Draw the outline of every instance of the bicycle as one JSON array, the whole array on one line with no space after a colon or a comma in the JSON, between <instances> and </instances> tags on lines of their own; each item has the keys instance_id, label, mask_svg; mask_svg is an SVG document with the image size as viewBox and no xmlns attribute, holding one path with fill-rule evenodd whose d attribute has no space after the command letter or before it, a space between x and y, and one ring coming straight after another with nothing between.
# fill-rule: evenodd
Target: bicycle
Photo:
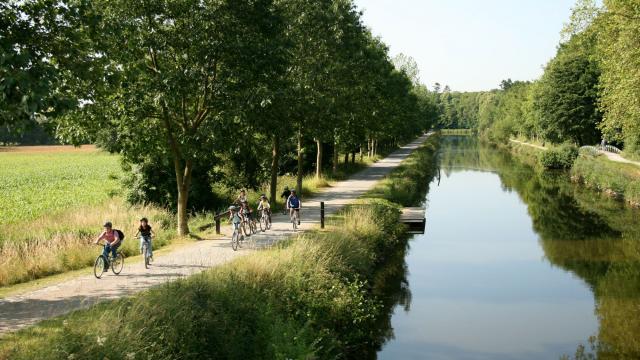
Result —
<instances>
[{"instance_id":1,"label":"bicycle","mask_svg":"<svg viewBox=\"0 0 640 360\"><path fill-rule=\"evenodd\" d=\"M99 279L100 279L105 272L107 272L109 267L110 267L115 276L120 274L123 268L124 264L124 255L119 251L117 251L115 259L112 255L110 251L107 258L105 258L102 253L97 257L94 263L94 276ZM96 244L99 246L104 246L102 245Z\"/></svg>"},{"instance_id":2,"label":"bicycle","mask_svg":"<svg viewBox=\"0 0 640 360\"><path fill-rule=\"evenodd\" d=\"M262 232L266 232L265 231L270 229L271 227L271 223L267 208L261 210L260 224L260 228Z\"/></svg>"},{"instance_id":3,"label":"bicycle","mask_svg":"<svg viewBox=\"0 0 640 360\"><path fill-rule=\"evenodd\" d=\"M297 230L299 221L299 209L294 209L291 216L290 216L292 224L293 224L293 229L294 231Z\"/></svg>"},{"instance_id":4,"label":"bicycle","mask_svg":"<svg viewBox=\"0 0 640 360\"><path fill-rule=\"evenodd\" d=\"M151 250L150 241L147 240L143 238L142 245L142 251L145 269L149 269L150 265L151 254Z\"/></svg>"},{"instance_id":5,"label":"bicycle","mask_svg":"<svg viewBox=\"0 0 640 360\"><path fill-rule=\"evenodd\" d=\"M257 233L257 226L255 220L251 219L249 219L250 215L249 214L245 214L243 218L242 225L241 225L243 233L246 235L244 236L250 236Z\"/></svg>"},{"instance_id":6,"label":"bicycle","mask_svg":"<svg viewBox=\"0 0 640 360\"><path fill-rule=\"evenodd\" d=\"M244 240L244 236L240 230L241 224L234 224L234 231L232 235L231 242L232 248L235 252L240 247L242 247L242 243Z\"/></svg>"}]
</instances>

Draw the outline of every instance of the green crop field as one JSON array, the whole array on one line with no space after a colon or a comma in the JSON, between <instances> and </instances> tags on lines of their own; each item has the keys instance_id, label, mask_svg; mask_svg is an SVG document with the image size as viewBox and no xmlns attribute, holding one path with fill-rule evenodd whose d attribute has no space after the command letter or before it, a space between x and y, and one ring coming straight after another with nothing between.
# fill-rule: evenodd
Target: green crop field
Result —
<instances>
[{"instance_id":1,"label":"green crop field","mask_svg":"<svg viewBox=\"0 0 640 360\"><path fill-rule=\"evenodd\" d=\"M102 204L119 189L119 183L116 177L120 169L118 157L97 150L86 152L50 152L42 153L20 152L16 153L8 152L0 153L0 222L0 226L34 220L44 216L69 210L75 207Z\"/></svg>"}]
</instances>

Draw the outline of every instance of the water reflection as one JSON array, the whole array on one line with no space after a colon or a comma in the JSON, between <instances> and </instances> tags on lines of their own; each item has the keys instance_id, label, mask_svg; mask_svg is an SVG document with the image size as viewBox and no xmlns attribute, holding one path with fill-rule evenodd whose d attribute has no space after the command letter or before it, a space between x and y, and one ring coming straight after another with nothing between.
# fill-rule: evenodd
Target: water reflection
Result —
<instances>
[{"instance_id":1,"label":"water reflection","mask_svg":"<svg viewBox=\"0 0 640 360\"><path fill-rule=\"evenodd\" d=\"M471 137L448 137L443 139L439 160L442 177L441 187L431 187L426 236L416 238L406 259L413 298L410 312L402 309L408 307L407 296L387 297L388 301L400 302L402 306L395 309L391 323L395 329L395 337L380 354L380 358L488 358L523 359L558 358L565 353L572 356L580 342L586 343L590 335L596 335L595 352L600 359L640 358L640 228L638 212L627 209L620 203L572 184L565 173L551 174L539 171L503 151L479 144ZM400 278L400 286L406 295L406 279Z\"/></svg>"}]
</instances>

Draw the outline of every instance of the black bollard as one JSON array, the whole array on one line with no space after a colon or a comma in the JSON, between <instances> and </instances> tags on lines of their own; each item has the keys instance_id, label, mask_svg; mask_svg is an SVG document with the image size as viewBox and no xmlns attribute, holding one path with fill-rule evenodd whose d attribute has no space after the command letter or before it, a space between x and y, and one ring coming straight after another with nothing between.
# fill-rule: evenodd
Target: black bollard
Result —
<instances>
[{"instance_id":1,"label":"black bollard","mask_svg":"<svg viewBox=\"0 0 640 360\"><path fill-rule=\"evenodd\" d=\"M325 225L325 208L324 203L322 200L320 203L320 215L321 229L324 229Z\"/></svg>"}]
</instances>

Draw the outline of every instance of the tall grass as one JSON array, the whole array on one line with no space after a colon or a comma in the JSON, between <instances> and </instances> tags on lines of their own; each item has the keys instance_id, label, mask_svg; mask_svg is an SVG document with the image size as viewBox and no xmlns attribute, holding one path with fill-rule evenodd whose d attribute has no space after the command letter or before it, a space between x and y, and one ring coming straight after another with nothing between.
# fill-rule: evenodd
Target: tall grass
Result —
<instances>
[{"instance_id":1,"label":"tall grass","mask_svg":"<svg viewBox=\"0 0 640 360\"><path fill-rule=\"evenodd\" d=\"M373 337L378 336L376 319L381 315L381 302L370 296L368 284L375 268L389 249L403 241L403 228L398 222L399 211L395 205L380 200L349 208L339 217L329 223L329 231L305 234L276 248L245 257L181 281L176 281L126 299L106 303L43 323L7 336L0 344L0 359L82 359L86 358L137 359L150 358L179 359L225 358L230 359L279 359L356 357L360 349L368 345Z\"/></svg>"}]
</instances>

